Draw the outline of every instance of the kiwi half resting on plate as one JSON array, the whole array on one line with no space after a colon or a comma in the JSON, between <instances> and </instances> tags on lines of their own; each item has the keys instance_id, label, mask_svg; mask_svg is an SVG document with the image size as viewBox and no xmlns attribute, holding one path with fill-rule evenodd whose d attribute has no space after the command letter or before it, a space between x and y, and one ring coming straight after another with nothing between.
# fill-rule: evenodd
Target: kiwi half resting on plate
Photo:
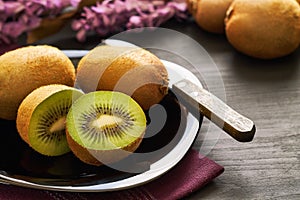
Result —
<instances>
[{"instance_id":1,"label":"kiwi half resting on plate","mask_svg":"<svg viewBox=\"0 0 300 200\"><path fill-rule=\"evenodd\" d=\"M114 163L126 157L136 150L140 144L144 135L146 127L146 117L144 112L138 103L126 94L114 91L98 91L89 93L78 98L71 108L67 116L67 125L66 123L67 138L70 148L79 159L87 164L99 166L103 164L107 164Z\"/></svg>"},{"instance_id":2,"label":"kiwi half resting on plate","mask_svg":"<svg viewBox=\"0 0 300 200\"><path fill-rule=\"evenodd\" d=\"M70 151L66 138L65 129L65 124L66 116L72 104L77 98L84 94L80 90L64 85L55 84L51 85L43 86L33 91L23 100L18 110L17 119L16 123L18 132L22 139L36 151L44 155L51 156L58 156L66 153Z\"/></svg>"}]
</instances>

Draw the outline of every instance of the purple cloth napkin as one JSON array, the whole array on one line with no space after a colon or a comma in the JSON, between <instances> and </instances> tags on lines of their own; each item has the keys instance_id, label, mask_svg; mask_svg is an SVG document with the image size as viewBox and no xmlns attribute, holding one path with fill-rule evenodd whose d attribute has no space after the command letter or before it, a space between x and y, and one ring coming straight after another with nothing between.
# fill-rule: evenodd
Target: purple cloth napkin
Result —
<instances>
[{"instance_id":1,"label":"purple cloth napkin","mask_svg":"<svg viewBox=\"0 0 300 200\"><path fill-rule=\"evenodd\" d=\"M65 200L69 199L74 200L80 200L87 199L91 200L108 199L137 200L152 200L156 199L169 200L179 199L187 196L204 186L218 176L224 171L223 167L208 158L201 155L196 151L191 149L177 165L168 172L157 179L144 185L130 189L113 192L95 193L83 193L59 192L24 188L10 185L0 185L0 200L36 200L51 200L49 199L58 200Z\"/></svg>"}]
</instances>

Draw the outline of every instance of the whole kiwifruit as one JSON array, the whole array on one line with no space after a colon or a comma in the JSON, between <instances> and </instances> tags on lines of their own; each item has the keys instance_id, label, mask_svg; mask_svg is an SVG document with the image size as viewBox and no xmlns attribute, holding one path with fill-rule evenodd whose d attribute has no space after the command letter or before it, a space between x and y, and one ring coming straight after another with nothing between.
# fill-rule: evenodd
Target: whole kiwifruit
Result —
<instances>
[{"instance_id":1,"label":"whole kiwifruit","mask_svg":"<svg viewBox=\"0 0 300 200\"><path fill-rule=\"evenodd\" d=\"M291 53L300 45L300 5L294 0L256 0L252 1L244 0L235 0L231 5L227 12L227 15L225 20L226 24L226 34L229 41L237 50L249 56L264 59L269 59L281 57Z\"/></svg>"},{"instance_id":2,"label":"whole kiwifruit","mask_svg":"<svg viewBox=\"0 0 300 200\"><path fill-rule=\"evenodd\" d=\"M224 21L226 14L226 12L233 0L186 0L188 5L188 9L194 18L197 24L203 29L209 32L221 34L225 32L225 25Z\"/></svg>"},{"instance_id":3,"label":"whole kiwifruit","mask_svg":"<svg viewBox=\"0 0 300 200\"><path fill-rule=\"evenodd\" d=\"M17 115L16 124L18 132L21 137L28 145L41 154L49 156L56 156L64 154L70 151L66 140L65 127L66 116L72 103L80 96L84 93L72 87L56 84L52 84L45 86L41 86L30 93L22 102L19 107Z\"/></svg>"},{"instance_id":4,"label":"whole kiwifruit","mask_svg":"<svg viewBox=\"0 0 300 200\"><path fill-rule=\"evenodd\" d=\"M89 92L99 90L120 91L130 96L138 102L144 110L148 110L153 105L161 101L168 91L168 73L165 67L158 57L146 50L136 47L120 47L103 45L95 48L79 61L76 80L76 85L84 91Z\"/></svg>"},{"instance_id":5,"label":"whole kiwifruit","mask_svg":"<svg viewBox=\"0 0 300 200\"><path fill-rule=\"evenodd\" d=\"M75 155L82 161L88 164L98 166L104 164L114 163L126 157L136 150L140 144L144 135L146 127L146 117L144 112L137 102L127 95L123 93L112 91L97 91L89 93L78 98L72 106L67 116L66 129L69 146Z\"/></svg>"},{"instance_id":6,"label":"whole kiwifruit","mask_svg":"<svg viewBox=\"0 0 300 200\"><path fill-rule=\"evenodd\" d=\"M66 55L58 49L54 47L45 45L39 45L37 46L29 46L10 51L0 56L0 118L5 119L12 120L16 119L17 110L22 100L33 90L41 86L51 84L62 84L72 86L74 85L75 77L75 69L72 63Z\"/></svg>"}]
</instances>

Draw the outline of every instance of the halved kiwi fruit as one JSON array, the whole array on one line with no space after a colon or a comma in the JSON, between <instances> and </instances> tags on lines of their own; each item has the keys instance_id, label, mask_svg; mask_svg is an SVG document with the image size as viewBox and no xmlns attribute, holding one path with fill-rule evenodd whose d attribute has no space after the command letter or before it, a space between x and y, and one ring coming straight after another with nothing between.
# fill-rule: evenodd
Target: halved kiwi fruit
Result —
<instances>
[{"instance_id":1,"label":"halved kiwi fruit","mask_svg":"<svg viewBox=\"0 0 300 200\"><path fill-rule=\"evenodd\" d=\"M65 124L66 116L74 100L75 100L84 93L72 87L62 85L54 84L52 85L42 86L29 94L22 102L18 110L16 123L18 131L22 139L36 151L44 155L53 156L58 156L66 153L70 151L66 138L65 129Z\"/></svg>"},{"instance_id":2,"label":"halved kiwi fruit","mask_svg":"<svg viewBox=\"0 0 300 200\"><path fill-rule=\"evenodd\" d=\"M124 93L112 91L95 91L82 96L72 105L67 117L66 132L67 130L67 138L70 148L77 157L85 163L98 166L104 164L108 164L116 162L126 157L136 150L142 141L146 127L146 117L144 111L136 101Z\"/></svg>"}]
</instances>

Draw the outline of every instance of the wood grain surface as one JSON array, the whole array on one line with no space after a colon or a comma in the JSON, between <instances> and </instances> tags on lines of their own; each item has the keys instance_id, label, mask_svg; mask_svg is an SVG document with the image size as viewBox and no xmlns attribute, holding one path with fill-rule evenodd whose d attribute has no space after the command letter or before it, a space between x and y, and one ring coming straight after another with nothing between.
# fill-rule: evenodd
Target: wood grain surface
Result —
<instances>
[{"instance_id":1,"label":"wood grain surface","mask_svg":"<svg viewBox=\"0 0 300 200\"><path fill-rule=\"evenodd\" d=\"M256 126L256 133L252 142L248 143L240 143L226 134L208 120L204 120L198 137L193 147L225 167L225 172L205 187L197 191L185 199L283 199L300 199L300 49L286 57L267 61L251 58L238 53L228 42L225 35L210 34L202 30L192 20L184 23L172 21L164 25L165 28L176 30L198 42L209 54L216 65L223 85L223 89L213 83L216 77L215 70L206 65L208 61L196 64L195 74L200 70L202 74L198 75L211 82L208 89L234 109L253 120ZM63 43L52 43L50 38L49 42L59 47L78 49L90 49L101 41L93 38L82 44L67 40ZM189 45L180 38L169 37L165 44L178 52L190 52ZM162 39L158 38L151 43L161 43ZM191 53L191 57L196 59L199 55ZM160 56L164 57L164 53L160 52ZM66 33L61 37L68 37Z\"/></svg>"},{"instance_id":2,"label":"wood grain surface","mask_svg":"<svg viewBox=\"0 0 300 200\"><path fill-rule=\"evenodd\" d=\"M257 130L253 141L249 143L241 143L234 140L225 134L219 132L217 128L211 130L210 134L219 135L219 140L212 140L213 147L206 155L225 167L225 172L211 183L186 199L300 199L300 76L300 50L286 57L267 61L250 58L241 54L234 50L223 35L216 35L204 32L192 22L183 24L169 23L167 27L172 28L188 35L201 44L209 53L217 65L224 83L227 104L237 111L246 115L255 122ZM206 138L201 133L207 134L207 127L211 126L209 121L205 120L194 147L199 150L203 149L203 142Z\"/></svg>"}]
</instances>

